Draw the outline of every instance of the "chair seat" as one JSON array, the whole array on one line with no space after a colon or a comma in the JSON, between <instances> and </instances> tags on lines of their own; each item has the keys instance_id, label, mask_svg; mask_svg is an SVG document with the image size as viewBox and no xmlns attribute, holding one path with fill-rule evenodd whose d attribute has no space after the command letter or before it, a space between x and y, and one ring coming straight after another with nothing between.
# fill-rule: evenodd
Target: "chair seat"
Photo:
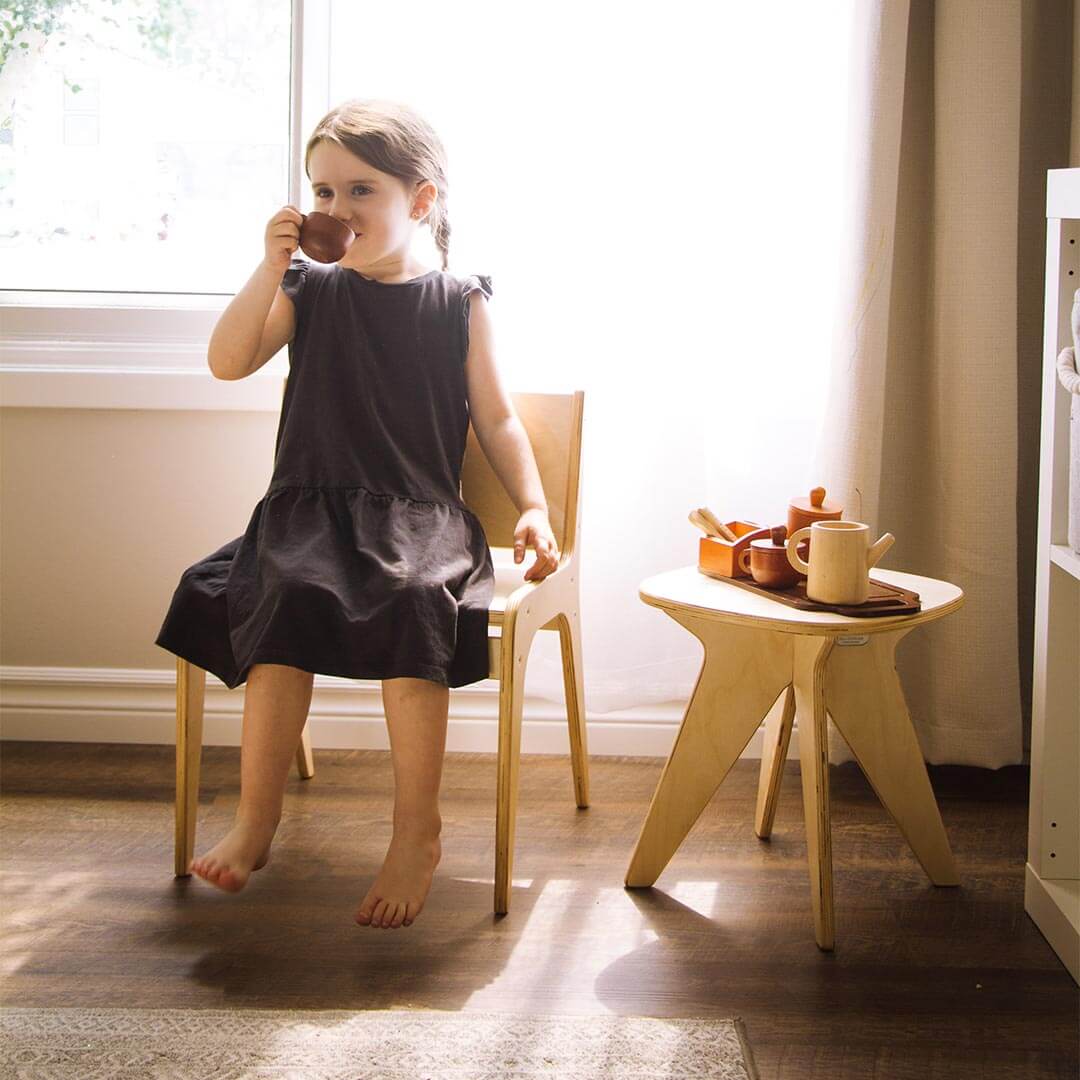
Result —
<instances>
[{"instance_id":1,"label":"chair seat","mask_svg":"<svg viewBox=\"0 0 1080 1080\"><path fill-rule=\"evenodd\" d=\"M528 559L519 564L513 563L513 549L502 547L490 547L495 577L495 594L502 602L504 607L507 596L523 583L525 571L532 561Z\"/></svg>"}]
</instances>

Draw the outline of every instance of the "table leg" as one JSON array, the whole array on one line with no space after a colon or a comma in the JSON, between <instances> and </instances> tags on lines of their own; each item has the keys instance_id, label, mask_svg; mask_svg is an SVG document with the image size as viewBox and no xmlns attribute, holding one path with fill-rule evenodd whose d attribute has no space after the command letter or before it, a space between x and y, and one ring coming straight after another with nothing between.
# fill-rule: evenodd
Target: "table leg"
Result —
<instances>
[{"instance_id":1,"label":"table leg","mask_svg":"<svg viewBox=\"0 0 1080 1080\"><path fill-rule=\"evenodd\" d=\"M897 824L933 884L941 886L959 885L959 878L921 750L895 668L895 647L912 628L874 634L866 645L833 648L826 671L826 701L833 720L884 807Z\"/></svg>"},{"instance_id":2,"label":"table leg","mask_svg":"<svg viewBox=\"0 0 1080 1080\"><path fill-rule=\"evenodd\" d=\"M789 746L795 712L795 695L793 686L789 685L774 704L767 717L763 736L762 753L755 820L755 834L762 839L768 839L771 834L783 771Z\"/></svg>"},{"instance_id":3,"label":"table leg","mask_svg":"<svg viewBox=\"0 0 1080 1080\"><path fill-rule=\"evenodd\" d=\"M828 951L834 947L833 886L828 771L827 722L825 703L825 666L833 646L831 638L798 635L794 639L793 676L799 731L799 746L804 815L815 937L819 948Z\"/></svg>"},{"instance_id":4,"label":"table leg","mask_svg":"<svg viewBox=\"0 0 1080 1080\"><path fill-rule=\"evenodd\" d=\"M652 886L784 687L791 681L791 635L751 628L737 627L684 612L668 613L696 636L704 647L703 664L670 755L658 782L624 881L627 887Z\"/></svg>"}]
</instances>

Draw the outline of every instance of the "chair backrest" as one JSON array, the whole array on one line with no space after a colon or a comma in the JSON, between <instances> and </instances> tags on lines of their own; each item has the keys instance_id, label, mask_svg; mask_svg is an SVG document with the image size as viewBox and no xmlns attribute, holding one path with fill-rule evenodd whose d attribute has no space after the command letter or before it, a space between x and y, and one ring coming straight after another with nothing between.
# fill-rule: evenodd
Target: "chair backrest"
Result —
<instances>
[{"instance_id":1,"label":"chair backrest","mask_svg":"<svg viewBox=\"0 0 1080 1080\"><path fill-rule=\"evenodd\" d=\"M580 502L580 474L584 392L579 390L568 394L511 393L512 402L529 438L548 504L549 518L561 554L566 558L575 550ZM461 473L461 496L481 522L490 547L513 547L514 528L520 515L487 459L470 423ZM283 386L283 399L287 380L286 375Z\"/></svg>"},{"instance_id":2,"label":"chair backrest","mask_svg":"<svg viewBox=\"0 0 1080 1080\"><path fill-rule=\"evenodd\" d=\"M580 476L584 391L577 391L567 394L511 393L511 400L529 438L548 505L549 519L562 555L569 556L575 549L580 503ZM480 520L490 547L513 547L514 528L520 515L488 461L470 424L461 474L461 493L464 501Z\"/></svg>"}]
</instances>

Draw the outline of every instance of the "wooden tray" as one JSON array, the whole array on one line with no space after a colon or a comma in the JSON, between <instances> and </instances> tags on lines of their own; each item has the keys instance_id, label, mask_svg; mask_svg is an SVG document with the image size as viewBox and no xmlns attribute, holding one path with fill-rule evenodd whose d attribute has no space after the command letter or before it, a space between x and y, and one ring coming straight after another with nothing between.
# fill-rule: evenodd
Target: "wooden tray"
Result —
<instances>
[{"instance_id":1,"label":"wooden tray","mask_svg":"<svg viewBox=\"0 0 1080 1080\"><path fill-rule=\"evenodd\" d=\"M840 605L823 603L809 599L806 594L806 579L802 578L794 585L783 589L767 588L758 584L751 578L735 578L707 572L699 567L699 571L709 576L773 599L786 605L805 610L826 611L854 617L881 617L921 612L921 601L918 593L869 578L869 598L860 605Z\"/></svg>"}]
</instances>

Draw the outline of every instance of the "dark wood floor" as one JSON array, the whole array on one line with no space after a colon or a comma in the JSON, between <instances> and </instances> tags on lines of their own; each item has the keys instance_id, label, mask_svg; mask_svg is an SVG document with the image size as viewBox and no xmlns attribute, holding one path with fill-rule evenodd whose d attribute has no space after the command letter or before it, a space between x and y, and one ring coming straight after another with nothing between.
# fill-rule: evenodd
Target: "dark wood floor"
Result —
<instances>
[{"instance_id":1,"label":"dark wood floor","mask_svg":"<svg viewBox=\"0 0 1080 1080\"><path fill-rule=\"evenodd\" d=\"M1077 1078L1078 994L1075 985L1023 910L1028 770L937 767L930 772L964 884L955 889L933 887L854 764L831 768L837 943L831 955L814 944L797 764L788 763L773 839L762 843L752 834L757 762L739 761L653 889L625 890L623 876L663 762L652 758L593 758L590 809L574 808L568 758L536 755L523 759L512 905L507 917L492 915L495 755L448 753L443 778L444 855L425 909L412 927L394 931L358 927L351 916L379 866L390 836L393 779L388 752L316 750L314 779L291 778L272 861L235 897L172 873L174 758L171 746L6 742L2 751L3 1004L166 1007L419 1008L513 1012L743 1018L762 1079ZM205 749L197 852L226 830L238 797L238 748Z\"/></svg>"}]
</instances>

